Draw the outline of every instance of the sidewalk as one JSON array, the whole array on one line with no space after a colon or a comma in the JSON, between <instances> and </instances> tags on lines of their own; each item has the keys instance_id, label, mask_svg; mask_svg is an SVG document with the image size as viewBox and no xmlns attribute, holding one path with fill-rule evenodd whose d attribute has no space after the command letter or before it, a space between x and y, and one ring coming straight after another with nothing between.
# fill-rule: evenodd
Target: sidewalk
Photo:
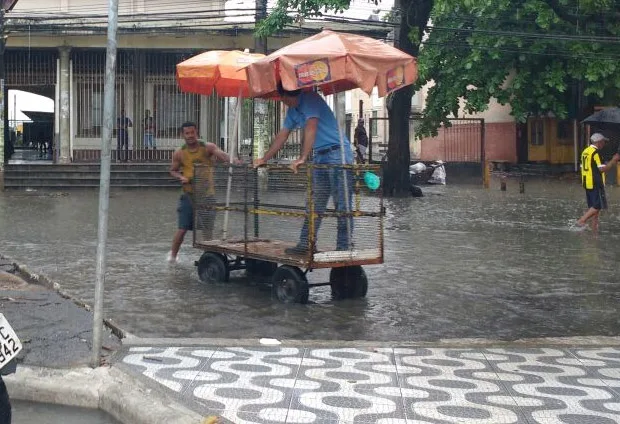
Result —
<instances>
[{"instance_id":1,"label":"sidewalk","mask_svg":"<svg viewBox=\"0 0 620 424\"><path fill-rule=\"evenodd\" d=\"M620 423L620 347L579 348L511 347L489 348L370 347L354 348L314 348L253 346L249 347L220 347L207 344L182 347L170 340L161 346L143 345L136 339L136 346L124 346L116 360L116 366L130 374L148 379L152 385L174 395L179 402L202 414L218 414L235 423L378 423L382 424L429 423Z\"/></svg>"},{"instance_id":2,"label":"sidewalk","mask_svg":"<svg viewBox=\"0 0 620 424\"><path fill-rule=\"evenodd\" d=\"M101 408L125 423L205 423L214 421L240 423L318 423L335 424L364 423L396 424L431 423L620 423L620 339L614 337L532 340L510 343L467 340L417 344L356 342L286 341L269 347L258 340L176 339L143 339L130 335L121 343L110 334L106 335L110 366L88 369L92 315L76 303L42 287L23 283L6 274L0 274L0 309L7 317L26 346L17 373L6 379L12 398Z\"/></svg>"}]
</instances>

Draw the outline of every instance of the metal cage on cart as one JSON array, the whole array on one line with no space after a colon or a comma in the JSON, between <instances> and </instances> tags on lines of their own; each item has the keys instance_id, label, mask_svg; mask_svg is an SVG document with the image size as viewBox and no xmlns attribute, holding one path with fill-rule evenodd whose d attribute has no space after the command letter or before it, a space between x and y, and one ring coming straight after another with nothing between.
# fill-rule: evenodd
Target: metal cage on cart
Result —
<instances>
[{"instance_id":1,"label":"metal cage on cart","mask_svg":"<svg viewBox=\"0 0 620 424\"><path fill-rule=\"evenodd\" d=\"M294 173L285 165L269 165L256 169L246 165L219 164L214 166L196 164L193 183L194 231L193 246L204 251L197 265L200 278L204 282L227 281L231 270L242 269L272 285L274 297L283 302L307 303L311 286L330 285L333 297L339 299L365 296L368 283L362 265L383 264L383 224L384 210L381 186L371 191L365 182L368 172L381 178L381 168L377 165L318 165L310 164L300 167L298 173ZM318 268L331 268L330 281L326 283L309 284L306 278L306 271Z\"/></svg>"}]
</instances>

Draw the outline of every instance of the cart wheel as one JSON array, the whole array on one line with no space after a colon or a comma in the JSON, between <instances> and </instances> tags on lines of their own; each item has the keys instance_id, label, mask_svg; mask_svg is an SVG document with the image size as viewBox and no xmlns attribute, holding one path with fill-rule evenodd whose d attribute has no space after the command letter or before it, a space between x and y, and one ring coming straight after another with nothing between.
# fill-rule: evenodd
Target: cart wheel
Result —
<instances>
[{"instance_id":1,"label":"cart wheel","mask_svg":"<svg viewBox=\"0 0 620 424\"><path fill-rule=\"evenodd\" d=\"M271 277L276 271L278 267L277 263L267 261L245 258L246 273L249 275L263 277Z\"/></svg>"},{"instance_id":2,"label":"cart wheel","mask_svg":"<svg viewBox=\"0 0 620 424\"><path fill-rule=\"evenodd\" d=\"M309 294L309 288L307 280L301 270L295 267L286 265L279 266L272 277L272 291L274 296L282 303L299 303L304 304L308 302Z\"/></svg>"},{"instance_id":3,"label":"cart wheel","mask_svg":"<svg viewBox=\"0 0 620 424\"><path fill-rule=\"evenodd\" d=\"M229 273L228 262L224 256L220 254L209 252L204 252L198 263L198 274L201 281L207 283L227 282L229 279Z\"/></svg>"},{"instance_id":4,"label":"cart wheel","mask_svg":"<svg viewBox=\"0 0 620 424\"><path fill-rule=\"evenodd\" d=\"M360 298L366 296L368 288L368 282L366 274L361 266L350 266L346 267L331 268L330 277L329 281L331 286L332 298L335 300L341 300L349 298Z\"/></svg>"}]
</instances>

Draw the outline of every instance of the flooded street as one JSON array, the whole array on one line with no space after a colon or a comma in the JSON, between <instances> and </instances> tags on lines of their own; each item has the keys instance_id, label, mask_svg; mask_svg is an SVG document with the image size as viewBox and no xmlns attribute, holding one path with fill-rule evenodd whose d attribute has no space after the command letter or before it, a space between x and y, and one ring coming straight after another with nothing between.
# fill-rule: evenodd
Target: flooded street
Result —
<instances>
[{"instance_id":1,"label":"flooded street","mask_svg":"<svg viewBox=\"0 0 620 424\"><path fill-rule=\"evenodd\" d=\"M528 181L525 194L519 194L517 182L509 181L507 192L500 192L497 181L486 191L477 185L453 185L429 188L423 198L386 199L385 264L365 267L370 282L367 299L331 302L329 286L311 289L309 305L283 305L272 299L269 288L247 282L240 272L227 284L205 285L199 281L193 263L201 254L192 248L189 233L181 252L181 263L170 267L165 260L176 225L177 192L148 190L111 193L109 250L105 305L106 315L130 332L143 337L264 337L310 339L428 341L449 338L483 337L509 340L530 337L620 334L620 317L617 312L620 296L620 189L609 188L610 210L602 215L600 236L569 231L569 224L585 210L585 196L577 182ZM0 192L0 252L61 283L66 291L91 304L94 293L98 193L77 191L66 193ZM311 282L327 282L327 271L315 271L308 275Z\"/></svg>"}]
</instances>

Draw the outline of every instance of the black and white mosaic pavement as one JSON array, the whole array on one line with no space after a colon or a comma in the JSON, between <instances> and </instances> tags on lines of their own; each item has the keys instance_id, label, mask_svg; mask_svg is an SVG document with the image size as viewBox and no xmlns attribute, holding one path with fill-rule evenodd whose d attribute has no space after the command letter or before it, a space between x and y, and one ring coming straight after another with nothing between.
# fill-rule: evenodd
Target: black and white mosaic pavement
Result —
<instances>
[{"instance_id":1,"label":"black and white mosaic pavement","mask_svg":"<svg viewBox=\"0 0 620 424\"><path fill-rule=\"evenodd\" d=\"M440 423L502 424L504 423L591 424L620 423L620 348L590 348L568 349L533 348L461 349L428 348L324 349L281 347L229 348L187 347L129 347L117 364L127 371L161 384L187 406L205 415L217 414L235 423L321 423L332 424L365 423L389 424Z\"/></svg>"}]
</instances>

